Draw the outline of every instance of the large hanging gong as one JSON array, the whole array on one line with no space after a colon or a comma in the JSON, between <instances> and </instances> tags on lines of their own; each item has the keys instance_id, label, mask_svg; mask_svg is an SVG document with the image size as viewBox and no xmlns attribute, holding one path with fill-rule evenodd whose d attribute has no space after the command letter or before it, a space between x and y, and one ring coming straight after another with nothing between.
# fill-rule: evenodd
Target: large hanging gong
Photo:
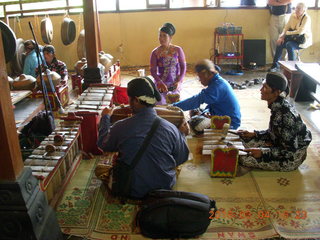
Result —
<instances>
[{"instance_id":1,"label":"large hanging gong","mask_svg":"<svg viewBox=\"0 0 320 240\"><path fill-rule=\"evenodd\" d=\"M77 44L77 54L79 59L86 58L85 40L85 31L83 28L80 33L78 37Z\"/></svg>"},{"instance_id":2,"label":"large hanging gong","mask_svg":"<svg viewBox=\"0 0 320 240\"><path fill-rule=\"evenodd\" d=\"M76 33L76 28L75 23L72 19L68 17L64 17L61 27L61 35L62 41L64 45L68 45L72 43L75 39Z\"/></svg>"},{"instance_id":3,"label":"large hanging gong","mask_svg":"<svg viewBox=\"0 0 320 240\"><path fill-rule=\"evenodd\" d=\"M9 26L2 21L0 21L0 27L2 36L4 53L5 55L5 59L6 63L7 63L12 60L16 51L16 38L15 34Z\"/></svg>"},{"instance_id":4,"label":"large hanging gong","mask_svg":"<svg viewBox=\"0 0 320 240\"><path fill-rule=\"evenodd\" d=\"M48 17L50 16L45 16L45 18L41 20L41 27L40 25L41 31L41 36L44 43L49 44L50 44L53 38L53 26L50 18Z\"/></svg>"},{"instance_id":5,"label":"large hanging gong","mask_svg":"<svg viewBox=\"0 0 320 240\"><path fill-rule=\"evenodd\" d=\"M18 38L16 41L16 51L14 57L11 62L11 65L12 71L15 75L19 75L22 74L23 70L23 66L25 57L24 51L25 53L24 41L22 38Z\"/></svg>"}]
</instances>

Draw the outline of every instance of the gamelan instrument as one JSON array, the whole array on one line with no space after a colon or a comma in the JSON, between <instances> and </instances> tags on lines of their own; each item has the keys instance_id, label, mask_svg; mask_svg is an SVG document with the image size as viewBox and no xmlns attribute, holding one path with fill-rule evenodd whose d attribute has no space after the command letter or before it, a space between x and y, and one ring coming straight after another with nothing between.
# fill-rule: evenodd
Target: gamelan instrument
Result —
<instances>
[{"instance_id":1,"label":"gamelan instrument","mask_svg":"<svg viewBox=\"0 0 320 240\"><path fill-rule=\"evenodd\" d=\"M46 195L49 202L54 199L57 194L68 181L73 174L81 159L81 139L80 120L71 121L65 120L59 123L54 132L42 141L39 147L35 149L29 157L24 161L24 165L30 167L32 170L32 174L40 180L40 189L45 192Z\"/></svg>"},{"instance_id":2,"label":"gamelan instrument","mask_svg":"<svg viewBox=\"0 0 320 240\"><path fill-rule=\"evenodd\" d=\"M178 127L182 124L185 119L183 112L180 108L171 106L155 106L154 108L159 116L165 119L173 124ZM130 107L128 106L121 106L116 108L115 108L113 113L111 117L111 123L113 123L119 120L132 116L132 111Z\"/></svg>"},{"instance_id":3,"label":"gamelan instrument","mask_svg":"<svg viewBox=\"0 0 320 240\"><path fill-rule=\"evenodd\" d=\"M74 112L78 116L84 117L81 126L82 130L83 146L83 151L88 154L92 154L97 155L102 154L102 151L98 148L96 143L98 138L98 125L100 121L100 114L103 109L110 106L112 102L114 87L112 84L99 84L99 86L92 86L86 89L80 96L67 110L69 113Z\"/></svg>"},{"instance_id":4,"label":"gamelan instrument","mask_svg":"<svg viewBox=\"0 0 320 240\"><path fill-rule=\"evenodd\" d=\"M210 176L215 177L235 177L237 172L238 160L239 155L246 155L246 152L241 151L244 147L239 137L230 133L227 127L223 127L222 129L204 129L203 142L202 155L211 157Z\"/></svg>"}]
</instances>

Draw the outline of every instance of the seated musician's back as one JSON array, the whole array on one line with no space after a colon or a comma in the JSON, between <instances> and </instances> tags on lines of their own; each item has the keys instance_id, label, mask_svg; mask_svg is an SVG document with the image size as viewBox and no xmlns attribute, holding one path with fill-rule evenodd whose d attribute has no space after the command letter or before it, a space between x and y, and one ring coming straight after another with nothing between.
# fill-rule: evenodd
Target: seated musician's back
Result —
<instances>
[{"instance_id":1,"label":"seated musician's back","mask_svg":"<svg viewBox=\"0 0 320 240\"><path fill-rule=\"evenodd\" d=\"M122 161L130 165L157 117L157 113L153 108L156 102L160 100L160 95L152 81L148 78L136 78L129 82L127 90L129 98L130 106L133 112L133 116L119 121L110 127L110 118L114 108L106 108L102 113L102 117L100 123L98 145L103 151L110 152L119 152L117 161ZM171 189L176 181L176 173L175 168L186 161L189 153L184 134L188 132L186 123L182 124L179 129L176 126L164 119L160 118L160 122L142 156L134 169L133 180L131 190L131 197L140 198L146 195L150 190L162 188L163 189Z\"/></svg>"}]
</instances>

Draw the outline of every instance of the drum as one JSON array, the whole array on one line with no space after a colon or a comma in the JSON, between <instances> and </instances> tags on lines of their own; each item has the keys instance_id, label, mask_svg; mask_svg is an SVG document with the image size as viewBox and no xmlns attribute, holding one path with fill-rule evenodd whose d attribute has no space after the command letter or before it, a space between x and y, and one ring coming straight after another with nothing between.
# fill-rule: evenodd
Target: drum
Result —
<instances>
[{"instance_id":1,"label":"drum","mask_svg":"<svg viewBox=\"0 0 320 240\"><path fill-rule=\"evenodd\" d=\"M185 118L183 112L180 108L176 107L168 106L155 106L154 108L160 117L165 119L173 124L178 127L182 124ZM132 111L130 107L128 106L121 106L117 108L115 108L113 113L111 117L111 123L113 123L119 120L132 116Z\"/></svg>"},{"instance_id":2,"label":"drum","mask_svg":"<svg viewBox=\"0 0 320 240\"><path fill-rule=\"evenodd\" d=\"M36 86L36 79L30 75L21 74L20 76L15 79L12 83L12 90L33 90Z\"/></svg>"}]
</instances>

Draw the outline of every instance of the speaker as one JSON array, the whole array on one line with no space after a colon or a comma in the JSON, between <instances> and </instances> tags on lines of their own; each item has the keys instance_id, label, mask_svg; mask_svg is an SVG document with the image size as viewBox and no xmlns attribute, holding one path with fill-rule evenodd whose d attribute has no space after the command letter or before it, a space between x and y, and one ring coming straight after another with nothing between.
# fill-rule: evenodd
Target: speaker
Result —
<instances>
[{"instance_id":1,"label":"speaker","mask_svg":"<svg viewBox=\"0 0 320 240\"><path fill-rule=\"evenodd\" d=\"M264 66L266 63L266 40L262 39L250 39L246 40L245 38L244 43L244 60L243 58L244 66L246 67L250 66L250 62L252 62L256 63L257 66Z\"/></svg>"}]
</instances>

